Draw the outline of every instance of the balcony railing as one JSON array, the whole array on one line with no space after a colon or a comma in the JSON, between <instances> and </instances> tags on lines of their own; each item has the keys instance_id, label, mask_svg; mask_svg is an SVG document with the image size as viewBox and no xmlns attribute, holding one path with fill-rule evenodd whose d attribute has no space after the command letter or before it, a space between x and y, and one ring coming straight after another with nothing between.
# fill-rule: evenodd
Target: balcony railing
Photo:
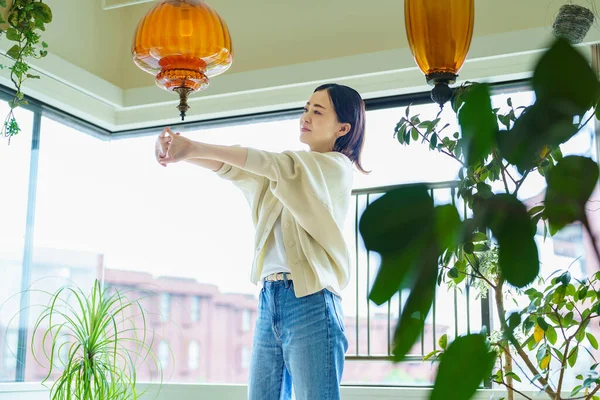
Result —
<instances>
[{"instance_id":1,"label":"balcony railing","mask_svg":"<svg viewBox=\"0 0 600 400\"><path fill-rule=\"evenodd\" d=\"M366 206L388 192L403 185L353 190L355 261L354 281L356 299L354 313L354 329L348 329L347 334L351 347L345 358L350 361L378 361L391 359L393 337L398 318L401 314L403 305L410 290L400 290L384 307L386 318L387 332L385 336L387 352L376 352L372 350L373 344L372 325L373 321L372 308L377 307L367 299L378 264L373 259L376 254L371 254L365 250L358 228L360 217ZM476 299L469 280L465 279L461 284L450 289L444 282L437 289L433 305L425 325L427 334L422 334L420 339L407 357L406 361L422 361L425 355L434 349L440 349L437 343L442 334L438 330L442 324L448 328L445 333L451 339L461 334L479 331L485 326L489 333L491 321L489 296L482 296ZM436 204L444 204L451 203L457 206L463 219L467 214L467 207L456 195L457 181L427 184ZM450 298L453 316L444 315L445 322L440 323L440 314L449 308L448 303ZM361 328L366 320L366 330ZM454 322L449 326L448 320ZM379 314L383 311L379 307ZM350 318L346 318L347 325Z\"/></svg>"}]
</instances>

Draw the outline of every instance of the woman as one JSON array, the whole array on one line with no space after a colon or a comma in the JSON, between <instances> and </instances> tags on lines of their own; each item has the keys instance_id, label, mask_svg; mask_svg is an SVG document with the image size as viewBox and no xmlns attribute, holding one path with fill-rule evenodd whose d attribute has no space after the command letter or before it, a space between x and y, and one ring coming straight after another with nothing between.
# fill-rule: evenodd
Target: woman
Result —
<instances>
[{"instance_id":1,"label":"woman","mask_svg":"<svg viewBox=\"0 0 600 400\"><path fill-rule=\"evenodd\" d=\"M243 191L250 205L255 229L255 254L251 277L254 283L262 282L258 316L255 329L249 383L249 399L254 400L278 400L291 398L292 379L297 400L339 399L345 352L348 348L339 292L348 284L350 272L350 257L343 235L343 224L349 208L354 165L363 173L360 156L364 141L365 119L364 102L355 90L342 85L328 84L317 88L309 100L300 119L301 141L309 146L310 151L288 151L280 154L233 146L219 146L192 141L166 128L157 139L156 158L162 166L184 160L215 171L220 176L231 181Z\"/></svg>"}]
</instances>

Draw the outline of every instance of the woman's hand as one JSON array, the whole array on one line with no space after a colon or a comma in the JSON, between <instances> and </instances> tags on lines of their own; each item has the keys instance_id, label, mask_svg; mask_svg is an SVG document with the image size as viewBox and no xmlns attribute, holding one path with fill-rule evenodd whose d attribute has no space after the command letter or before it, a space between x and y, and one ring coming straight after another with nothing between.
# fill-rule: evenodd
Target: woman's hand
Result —
<instances>
[{"instance_id":1,"label":"woman's hand","mask_svg":"<svg viewBox=\"0 0 600 400\"><path fill-rule=\"evenodd\" d=\"M175 163L187 159L189 156L193 147L193 143L190 139L183 137L178 133L172 132L169 127L165 127L158 137L155 146L155 156L158 163L165 167L170 163Z\"/></svg>"}]
</instances>

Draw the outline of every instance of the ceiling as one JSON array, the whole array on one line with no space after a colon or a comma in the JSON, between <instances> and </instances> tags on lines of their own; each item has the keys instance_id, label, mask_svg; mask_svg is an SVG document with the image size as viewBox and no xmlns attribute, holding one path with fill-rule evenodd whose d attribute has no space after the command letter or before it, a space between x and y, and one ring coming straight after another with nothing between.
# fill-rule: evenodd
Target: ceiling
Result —
<instances>
[{"instance_id":1,"label":"ceiling","mask_svg":"<svg viewBox=\"0 0 600 400\"><path fill-rule=\"evenodd\" d=\"M234 42L234 61L229 73L248 71L407 47L402 0L306 0L301 2L288 0L213 0L208 2L227 23ZM46 0L53 10L54 20L47 28L47 39L52 53L124 89L146 86L152 83L152 77L136 68L131 60L131 43L137 24L146 12L155 5L155 1L103 11L102 0ZM536 0L476 0L475 37L544 26L549 27L562 1ZM111 1L112 6L118 5L119 1Z\"/></svg>"},{"instance_id":2,"label":"ceiling","mask_svg":"<svg viewBox=\"0 0 600 400\"><path fill-rule=\"evenodd\" d=\"M414 90L417 80L421 85L422 79L407 48L402 0L305 0L301 2L288 0L210 0L209 4L218 12L228 25L234 44L234 60L231 69L224 74L213 79L210 88L194 97L204 108L193 107L191 118L202 119L255 110L248 103L264 101L263 111L296 103L308 93L306 89L290 94L294 87L330 79L341 79L350 75L378 79L379 86L393 88L396 93ZM33 63L34 67L61 84L76 88L77 95L59 94L53 82L30 82L31 94L42 98L85 118L97 119L93 122L112 130L161 124L178 115L171 110L176 97L155 87L153 77L137 68L132 62L131 41L138 22L156 2L147 0L44 0L52 9L54 18L43 37L49 45L50 57ZM488 75L531 70L531 58L513 59L494 63L494 71L489 70L489 60L509 55L528 54L541 49L548 41L552 22L560 6L569 0L475 0L475 30L469 60L487 60L488 64L472 65L466 74L476 78ZM213 100L209 103L200 103L208 99L243 93L261 93L264 98L224 99L218 111ZM600 30L595 26L588 36L590 41L600 41ZM575 0L595 9L597 0ZM364 87L368 96L382 93ZM84 93L90 100L90 105L79 99ZM382 81L381 74L396 73ZM168 110L158 117L161 111L168 103ZM91 100L99 102L97 106L92 106Z\"/></svg>"}]
</instances>

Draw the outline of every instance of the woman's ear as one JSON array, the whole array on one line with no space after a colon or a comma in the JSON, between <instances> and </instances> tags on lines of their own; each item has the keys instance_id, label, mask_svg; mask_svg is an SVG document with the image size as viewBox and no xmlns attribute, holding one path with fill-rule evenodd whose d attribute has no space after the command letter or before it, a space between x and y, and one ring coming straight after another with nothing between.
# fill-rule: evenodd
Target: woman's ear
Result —
<instances>
[{"instance_id":1,"label":"woman's ear","mask_svg":"<svg viewBox=\"0 0 600 400\"><path fill-rule=\"evenodd\" d=\"M336 135L337 138L344 136L350 132L351 128L351 124L347 123L342 123L344 124L341 124L339 129Z\"/></svg>"}]
</instances>

